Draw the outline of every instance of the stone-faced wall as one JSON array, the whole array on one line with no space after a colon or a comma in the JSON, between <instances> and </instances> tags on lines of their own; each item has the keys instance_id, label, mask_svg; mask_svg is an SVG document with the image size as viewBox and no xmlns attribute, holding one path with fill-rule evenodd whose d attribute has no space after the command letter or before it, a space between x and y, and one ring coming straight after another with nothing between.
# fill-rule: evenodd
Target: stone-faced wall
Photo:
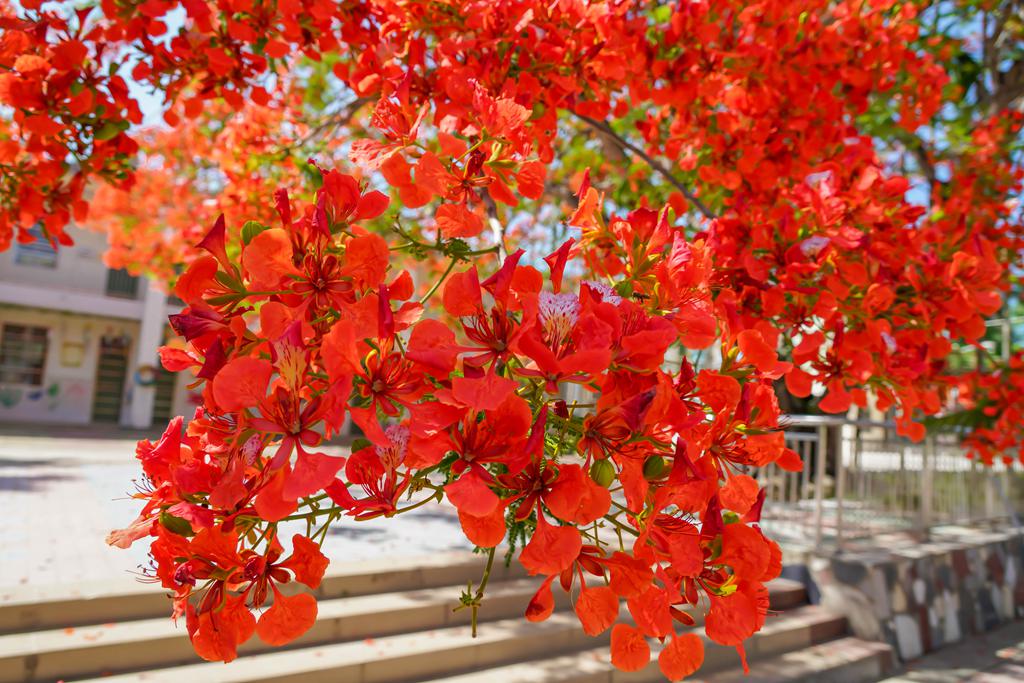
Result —
<instances>
[{"instance_id":1,"label":"stone-faced wall","mask_svg":"<svg viewBox=\"0 0 1024 683\"><path fill-rule=\"evenodd\" d=\"M810 560L810 578L820 595L821 604L848 617L851 629L858 637L889 642L904 662L970 635L987 631L1007 621L1024 617L1024 531L990 531L958 527L935 530L928 542L916 544L894 543L895 550L875 550L841 554L829 559L817 558Z\"/></svg>"}]
</instances>

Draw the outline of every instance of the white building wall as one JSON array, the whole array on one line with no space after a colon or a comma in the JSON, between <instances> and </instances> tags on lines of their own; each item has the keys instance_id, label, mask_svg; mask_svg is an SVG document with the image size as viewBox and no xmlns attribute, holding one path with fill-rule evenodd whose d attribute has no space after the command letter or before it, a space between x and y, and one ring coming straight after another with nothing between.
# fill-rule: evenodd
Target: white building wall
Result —
<instances>
[{"instance_id":1,"label":"white building wall","mask_svg":"<svg viewBox=\"0 0 1024 683\"><path fill-rule=\"evenodd\" d=\"M157 352L169 314L177 308L166 304L166 296L143 279L139 282L138 295L134 299L106 296L108 269L101 259L107 248L105 235L70 227L75 246L59 248L54 267L17 262L18 246L0 253L0 326L5 322L48 328L48 351L41 386L0 384L0 422L87 423L91 421L100 344L102 336L126 336L130 339L120 422L122 426L144 428L164 426L152 424L154 388L138 385L135 373L141 365L160 365ZM175 387L174 413L190 418L194 411L185 386L193 380L186 372L178 376ZM82 345L81 365L67 365L62 355L65 345Z\"/></svg>"},{"instance_id":2,"label":"white building wall","mask_svg":"<svg viewBox=\"0 0 1024 683\"><path fill-rule=\"evenodd\" d=\"M7 422L37 422L82 424L90 422L100 340L104 336L127 336L137 339L139 326L137 322L59 312L0 305L0 325L7 323L42 327L48 330L47 351L42 384L38 386L15 384L0 384L0 420ZM122 397L122 417L126 412L128 391ZM76 365L73 356L80 356L81 363Z\"/></svg>"},{"instance_id":3,"label":"white building wall","mask_svg":"<svg viewBox=\"0 0 1024 683\"><path fill-rule=\"evenodd\" d=\"M56 267L47 267L17 263L17 245L0 253L0 281L37 288L68 291L80 294L105 295L107 270L102 258L107 249L106 239L103 234L70 227L69 232L75 242L74 247L62 247L58 249Z\"/></svg>"}]
</instances>

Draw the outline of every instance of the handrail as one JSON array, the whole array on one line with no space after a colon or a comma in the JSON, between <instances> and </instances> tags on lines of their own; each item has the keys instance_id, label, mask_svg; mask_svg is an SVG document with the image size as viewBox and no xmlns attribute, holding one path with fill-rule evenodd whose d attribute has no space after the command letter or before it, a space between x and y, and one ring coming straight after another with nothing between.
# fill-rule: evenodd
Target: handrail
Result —
<instances>
[{"instance_id":1,"label":"handrail","mask_svg":"<svg viewBox=\"0 0 1024 683\"><path fill-rule=\"evenodd\" d=\"M768 532L783 541L837 552L861 539L894 532L909 532L926 537L932 527L951 524L970 524L984 520L1013 518L1019 509L1024 509L1024 470L1019 466L1004 467L999 463L989 468L968 459L958 439L944 431L930 431L920 443L894 433L894 422L856 419L825 415L789 415L780 420L787 444L805 461L803 469L793 473L772 464L753 472L767 493L764 523ZM840 429L847 426L864 429L886 429L886 434L874 436L855 429Z\"/></svg>"},{"instance_id":2,"label":"handrail","mask_svg":"<svg viewBox=\"0 0 1024 683\"><path fill-rule=\"evenodd\" d=\"M871 428L881 428L894 429L898 426L893 421L880 421L856 419L851 419L840 416L830 415L802 415L786 414L780 420L780 424L783 428L790 427L852 426Z\"/></svg>"}]
</instances>

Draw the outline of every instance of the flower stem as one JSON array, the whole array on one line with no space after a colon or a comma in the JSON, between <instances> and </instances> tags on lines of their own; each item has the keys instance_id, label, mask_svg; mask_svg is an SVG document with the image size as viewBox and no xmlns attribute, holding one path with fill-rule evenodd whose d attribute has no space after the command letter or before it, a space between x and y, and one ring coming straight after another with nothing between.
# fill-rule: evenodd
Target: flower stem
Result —
<instances>
[{"instance_id":1,"label":"flower stem","mask_svg":"<svg viewBox=\"0 0 1024 683\"><path fill-rule=\"evenodd\" d=\"M420 299L420 304L425 304L433 295L451 272L458 261L458 257L452 257L452 258L447 268L438 280L433 285L429 291Z\"/></svg>"}]
</instances>

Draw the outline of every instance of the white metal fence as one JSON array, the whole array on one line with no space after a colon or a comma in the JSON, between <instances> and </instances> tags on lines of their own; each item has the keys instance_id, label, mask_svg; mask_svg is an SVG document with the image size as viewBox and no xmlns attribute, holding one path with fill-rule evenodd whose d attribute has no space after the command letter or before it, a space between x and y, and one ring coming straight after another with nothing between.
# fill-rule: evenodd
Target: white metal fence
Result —
<instances>
[{"instance_id":1,"label":"white metal fence","mask_svg":"<svg viewBox=\"0 0 1024 683\"><path fill-rule=\"evenodd\" d=\"M1000 464L990 468L967 459L954 434L929 435L921 444L896 436L891 424L820 416L789 416L786 434L786 444L800 454L805 464L801 472L787 472L773 465L752 473L767 490L763 525L774 535L836 549L853 540L894 532L926 533L933 526L1001 520L1017 524L1017 513L1024 505L1024 471L1017 465L1008 468Z\"/></svg>"}]
</instances>

